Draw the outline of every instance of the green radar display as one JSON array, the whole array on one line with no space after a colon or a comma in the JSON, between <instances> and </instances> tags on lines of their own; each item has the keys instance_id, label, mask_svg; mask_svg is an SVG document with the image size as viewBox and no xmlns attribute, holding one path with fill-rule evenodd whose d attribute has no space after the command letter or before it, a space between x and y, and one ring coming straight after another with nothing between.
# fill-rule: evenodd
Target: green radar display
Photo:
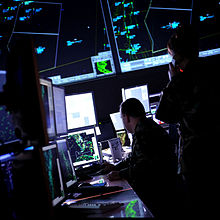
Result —
<instances>
[{"instance_id":1,"label":"green radar display","mask_svg":"<svg viewBox=\"0 0 220 220\"><path fill-rule=\"evenodd\" d=\"M97 74L97 75L108 74L113 72L112 69L111 63L110 60L104 60L102 61L96 62L95 65L96 70Z\"/></svg>"},{"instance_id":2,"label":"green radar display","mask_svg":"<svg viewBox=\"0 0 220 220\"><path fill-rule=\"evenodd\" d=\"M94 131L94 129L90 129L92 130L91 134L89 130L85 130L71 133L68 134L68 140L67 138L68 144L68 145L72 161L74 165L74 166L78 166L86 164L99 160L100 158L98 147L95 136Z\"/></svg>"}]
</instances>

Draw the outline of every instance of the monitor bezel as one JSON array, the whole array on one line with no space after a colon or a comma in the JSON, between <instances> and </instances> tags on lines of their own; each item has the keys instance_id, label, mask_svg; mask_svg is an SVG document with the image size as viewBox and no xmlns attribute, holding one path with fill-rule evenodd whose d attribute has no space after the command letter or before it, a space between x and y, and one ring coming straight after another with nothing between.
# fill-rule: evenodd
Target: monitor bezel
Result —
<instances>
[{"instance_id":1,"label":"monitor bezel","mask_svg":"<svg viewBox=\"0 0 220 220\"><path fill-rule=\"evenodd\" d=\"M55 124L55 128L56 136L67 135L68 131L67 116L66 106L65 91L64 87L55 85L53 85L53 94L54 110ZM55 105L56 107L55 103L54 88L59 89L60 89L64 90L64 94L63 98L64 104L64 110L65 112L64 111L65 116L66 132L58 132L56 117L56 109Z\"/></svg>"},{"instance_id":2,"label":"monitor bezel","mask_svg":"<svg viewBox=\"0 0 220 220\"><path fill-rule=\"evenodd\" d=\"M55 206L59 203L65 198L64 189L62 178L61 171L61 169L58 156L57 148L57 144L55 143L50 143L49 145L42 147L42 151L44 154L44 152L49 150L51 149L55 149L56 151L56 157L57 155L56 159L58 170L59 177L60 183L60 191L62 195L59 197L57 197L54 199L53 200L51 196L52 201L52 205ZM44 160L44 165L45 163L45 158ZM45 167L46 169L46 166ZM48 173L47 174L48 176ZM49 177L48 178L49 180Z\"/></svg>"},{"instance_id":3,"label":"monitor bezel","mask_svg":"<svg viewBox=\"0 0 220 220\"><path fill-rule=\"evenodd\" d=\"M75 180L71 180L63 184L67 185L65 186L68 188L75 184L77 181L77 177L75 171L72 160L68 147L67 138L66 136L65 138L56 140L57 147L58 153L58 158L59 156L59 151L58 147L59 149L58 144L59 146L58 142L64 142L66 143L66 147L69 160L71 168L72 168L72 173L74 177L75 175L76 179ZM62 169L61 167L61 171L62 173Z\"/></svg>"},{"instance_id":4,"label":"monitor bezel","mask_svg":"<svg viewBox=\"0 0 220 220\"><path fill-rule=\"evenodd\" d=\"M52 103L49 103L49 110L50 118L53 118L54 129L54 133L52 130L51 133L48 131L48 127L47 126L47 131L49 140L53 140L56 136L56 128L55 113L54 100L53 91L53 87L52 80L47 78L47 79L40 78L40 86L48 86L46 87L52 91L50 91L51 93L51 101L49 97L48 101L51 102L52 100ZM46 115L46 112L45 113Z\"/></svg>"}]
</instances>

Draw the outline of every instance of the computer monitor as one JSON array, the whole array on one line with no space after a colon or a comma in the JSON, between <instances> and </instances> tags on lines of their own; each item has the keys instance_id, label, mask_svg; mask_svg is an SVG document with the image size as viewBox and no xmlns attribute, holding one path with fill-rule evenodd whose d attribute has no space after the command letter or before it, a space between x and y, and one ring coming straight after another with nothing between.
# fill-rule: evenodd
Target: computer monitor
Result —
<instances>
[{"instance_id":1,"label":"computer monitor","mask_svg":"<svg viewBox=\"0 0 220 220\"><path fill-rule=\"evenodd\" d=\"M117 131L116 134L119 139L120 137L120 139L122 146L131 146L133 140L133 136L130 132L129 134L125 129L123 130Z\"/></svg>"},{"instance_id":2,"label":"computer monitor","mask_svg":"<svg viewBox=\"0 0 220 220\"><path fill-rule=\"evenodd\" d=\"M21 34L33 36L34 41L34 47L36 52L36 56L38 65L38 71L47 69L52 68L56 65L57 61L57 57L59 41L61 15L62 7L62 3L56 3L56 1L51 2L47 1L31 1L11 0L9 1L1 1L0 8L0 39L6 41L6 46L10 38L11 39Z\"/></svg>"},{"instance_id":3,"label":"computer monitor","mask_svg":"<svg viewBox=\"0 0 220 220\"><path fill-rule=\"evenodd\" d=\"M65 97L65 93L64 88L56 86L53 85L53 93L54 107L55 113L56 135L60 135L67 134L67 119L66 110Z\"/></svg>"},{"instance_id":4,"label":"computer monitor","mask_svg":"<svg viewBox=\"0 0 220 220\"><path fill-rule=\"evenodd\" d=\"M192 11L192 0L179 1L167 0L166 1L160 0L142 0L126 1L109 0L109 8L114 30L114 35L120 59L121 72L127 72L166 64L170 62L167 52L167 42L174 29L176 29L180 23L190 24L190 22Z\"/></svg>"},{"instance_id":5,"label":"computer monitor","mask_svg":"<svg viewBox=\"0 0 220 220\"><path fill-rule=\"evenodd\" d=\"M0 41L4 40L7 44L9 36L24 34L33 36L35 40L35 49L37 53L39 71L42 77L52 77L54 84L68 84L80 81L112 76L116 73L125 73L141 69L154 67L168 64L172 59L167 53L167 42L174 30L181 24L188 24L192 23L193 3L196 1L190 0L179 1L175 0L141 0L125 1L113 0L87 1L85 6L85 1L76 1L62 0L61 3L45 1L46 2L32 1L15 1L1 1L0 10ZM195 8L195 13L199 12L199 32L200 56L206 56L220 54L220 50L218 34L219 30L219 0L213 0L208 2L199 0L199 8ZM121 71L116 71L119 65ZM103 2L107 2L105 8ZM0 49L3 47L0 43Z\"/></svg>"},{"instance_id":6,"label":"computer monitor","mask_svg":"<svg viewBox=\"0 0 220 220\"><path fill-rule=\"evenodd\" d=\"M16 38L10 45L10 51L7 58L7 78L6 83L4 87L4 93L6 98L5 103L8 109L12 114L14 118L14 123L16 127L16 133L22 141L32 144L32 141L36 145L44 146L48 144L48 136L46 126L46 120L40 87L39 76L33 48L33 44L30 37L21 35L21 36Z\"/></svg>"},{"instance_id":7,"label":"computer monitor","mask_svg":"<svg viewBox=\"0 0 220 220\"><path fill-rule=\"evenodd\" d=\"M14 141L18 139L15 134L15 127L12 120L12 115L7 111L6 106L0 105L0 145L4 143ZM0 92L3 92L3 86L6 82L6 71L1 71L0 69Z\"/></svg>"},{"instance_id":8,"label":"computer monitor","mask_svg":"<svg viewBox=\"0 0 220 220\"><path fill-rule=\"evenodd\" d=\"M100 142L107 141L105 140L111 139L116 137L116 135L114 127L112 122L110 118L107 120L100 120L98 123L99 128L101 133L100 135L97 135L97 140Z\"/></svg>"},{"instance_id":9,"label":"computer monitor","mask_svg":"<svg viewBox=\"0 0 220 220\"><path fill-rule=\"evenodd\" d=\"M100 154L97 142L95 133L94 128L92 129L80 130L80 131L69 133L67 138L68 142L68 146L72 160L74 167L80 166L87 165L94 162L100 161Z\"/></svg>"},{"instance_id":10,"label":"computer monitor","mask_svg":"<svg viewBox=\"0 0 220 220\"><path fill-rule=\"evenodd\" d=\"M140 100L143 105L145 109L145 112L148 113L150 112L149 96L148 92L148 88L147 84L143 85L134 87L126 88L122 88L122 97L123 101L130 98L136 98Z\"/></svg>"},{"instance_id":11,"label":"computer monitor","mask_svg":"<svg viewBox=\"0 0 220 220\"><path fill-rule=\"evenodd\" d=\"M77 178L75 172L70 154L70 153L67 146L67 141L65 137L64 139L56 140L58 151L59 160L60 162L62 175L63 179L63 183L64 183L66 188L68 188L74 184L75 182L76 184Z\"/></svg>"},{"instance_id":12,"label":"computer monitor","mask_svg":"<svg viewBox=\"0 0 220 220\"><path fill-rule=\"evenodd\" d=\"M6 71L0 70L0 92L3 92L3 87L6 82Z\"/></svg>"},{"instance_id":13,"label":"computer monitor","mask_svg":"<svg viewBox=\"0 0 220 220\"><path fill-rule=\"evenodd\" d=\"M116 134L119 139L120 139L122 146L126 146L126 137L127 133L126 130L120 130L122 131L117 131Z\"/></svg>"},{"instance_id":14,"label":"computer monitor","mask_svg":"<svg viewBox=\"0 0 220 220\"><path fill-rule=\"evenodd\" d=\"M54 107L53 96L52 81L48 79L40 79L41 90L43 103L44 104L44 108L46 117L47 126L47 130L49 138L55 137L56 136L55 127L55 118Z\"/></svg>"},{"instance_id":15,"label":"computer monitor","mask_svg":"<svg viewBox=\"0 0 220 220\"><path fill-rule=\"evenodd\" d=\"M117 131L125 129L124 126L121 116L121 113L119 112L115 113L110 114L110 117L114 126L116 132Z\"/></svg>"},{"instance_id":16,"label":"computer monitor","mask_svg":"<svg viewBox=\"0 0 220 220\"><path fill-rule=\"evenodd\" d=\"M42 148L44 159L46 171L48 176L49 188L51 195L52 201L52 205L55 206L56 205L64 199L64 190L61 173L61 169L57 153L57 145L55 144L51 144Z\"/></svg>"},{"instance_id":17,"label":"computer monitor","mask_svg":"<svg viewBox=\"0 0 220 220\"><path fill-rule=\"evenodd\" d=\"M93 93L92 92L88 92L88 93L77 94L67 95L65 97L66 104L67 118L68 130L72 130L77 128L81 128L89 126L92 126L97 124L96 119L95 108L94 104Z\"/></svg>"}]
</instances>

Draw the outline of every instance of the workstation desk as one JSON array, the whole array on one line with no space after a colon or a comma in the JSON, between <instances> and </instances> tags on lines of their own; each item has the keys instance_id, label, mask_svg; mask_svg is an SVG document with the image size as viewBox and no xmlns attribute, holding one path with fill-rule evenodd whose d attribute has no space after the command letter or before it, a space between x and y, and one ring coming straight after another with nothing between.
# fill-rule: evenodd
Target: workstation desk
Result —
<instances>
[{"instance_id":1,"label":"workstation desk","mask_svg":"<svg viewBox=\"0 0 220 220\"><path fill-rule=\"evenodd\" d=\"M62 219L66 217L69 219L73 219L73 217L82 218L128 218L132 217L143 218L153 218L153 214L150 211L141 200L126 180L109 181L106 175L99 175L101 176L96 176L92 179L87 181L82 181L88 183L96 181L103 178L107 186L119 186L123 187L123 189L108 193L100 194L84 198L79 199L75 198L66 200L63 204L67 203L70 204L79 203L77 204L90 203L94 204L118 202L122 203L120 207L112 209L103 213L96 213L96 211L93 213L84 213L79 210L72 209L67 206L63 206L55 207L55 214L57 219Z\"/></svg>"}]
</instances>

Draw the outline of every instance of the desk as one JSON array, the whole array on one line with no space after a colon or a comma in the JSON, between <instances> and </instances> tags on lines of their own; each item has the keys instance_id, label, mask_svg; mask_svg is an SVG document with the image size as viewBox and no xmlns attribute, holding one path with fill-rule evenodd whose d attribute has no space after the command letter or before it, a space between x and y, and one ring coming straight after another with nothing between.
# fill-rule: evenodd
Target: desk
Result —
<instances>
[{"instance_id":1,"label":"desk","mask_svg":"<svg viewBox=\"0 0 220 220\"><path fill-rule=\"evenodd\" d=\"M74 213L75 210L71 210L71 208L64 208L62 214L62 218L67 215L70 216L84 217L93 218L108 218L131 217L139 217L152 218L153 216L131 187L126 180L109 181L106 175L102 175L94 177L93 178L93 179L86 182L92 182L103 178L106 182L108 186L122 186L123 188L122 190L118 191L90 197L89 198L73 199L68 200L68 202L76 203L74 202L83 203L88 203L90 202L95 203L114 202L118 202L125 203L120 207L115 209L101 214L95 214L97 213L91 214L79 215L78 216L76 212ZM61 210L62 208L63 207L59 208Z\"/></svg>"}]
</instances>

